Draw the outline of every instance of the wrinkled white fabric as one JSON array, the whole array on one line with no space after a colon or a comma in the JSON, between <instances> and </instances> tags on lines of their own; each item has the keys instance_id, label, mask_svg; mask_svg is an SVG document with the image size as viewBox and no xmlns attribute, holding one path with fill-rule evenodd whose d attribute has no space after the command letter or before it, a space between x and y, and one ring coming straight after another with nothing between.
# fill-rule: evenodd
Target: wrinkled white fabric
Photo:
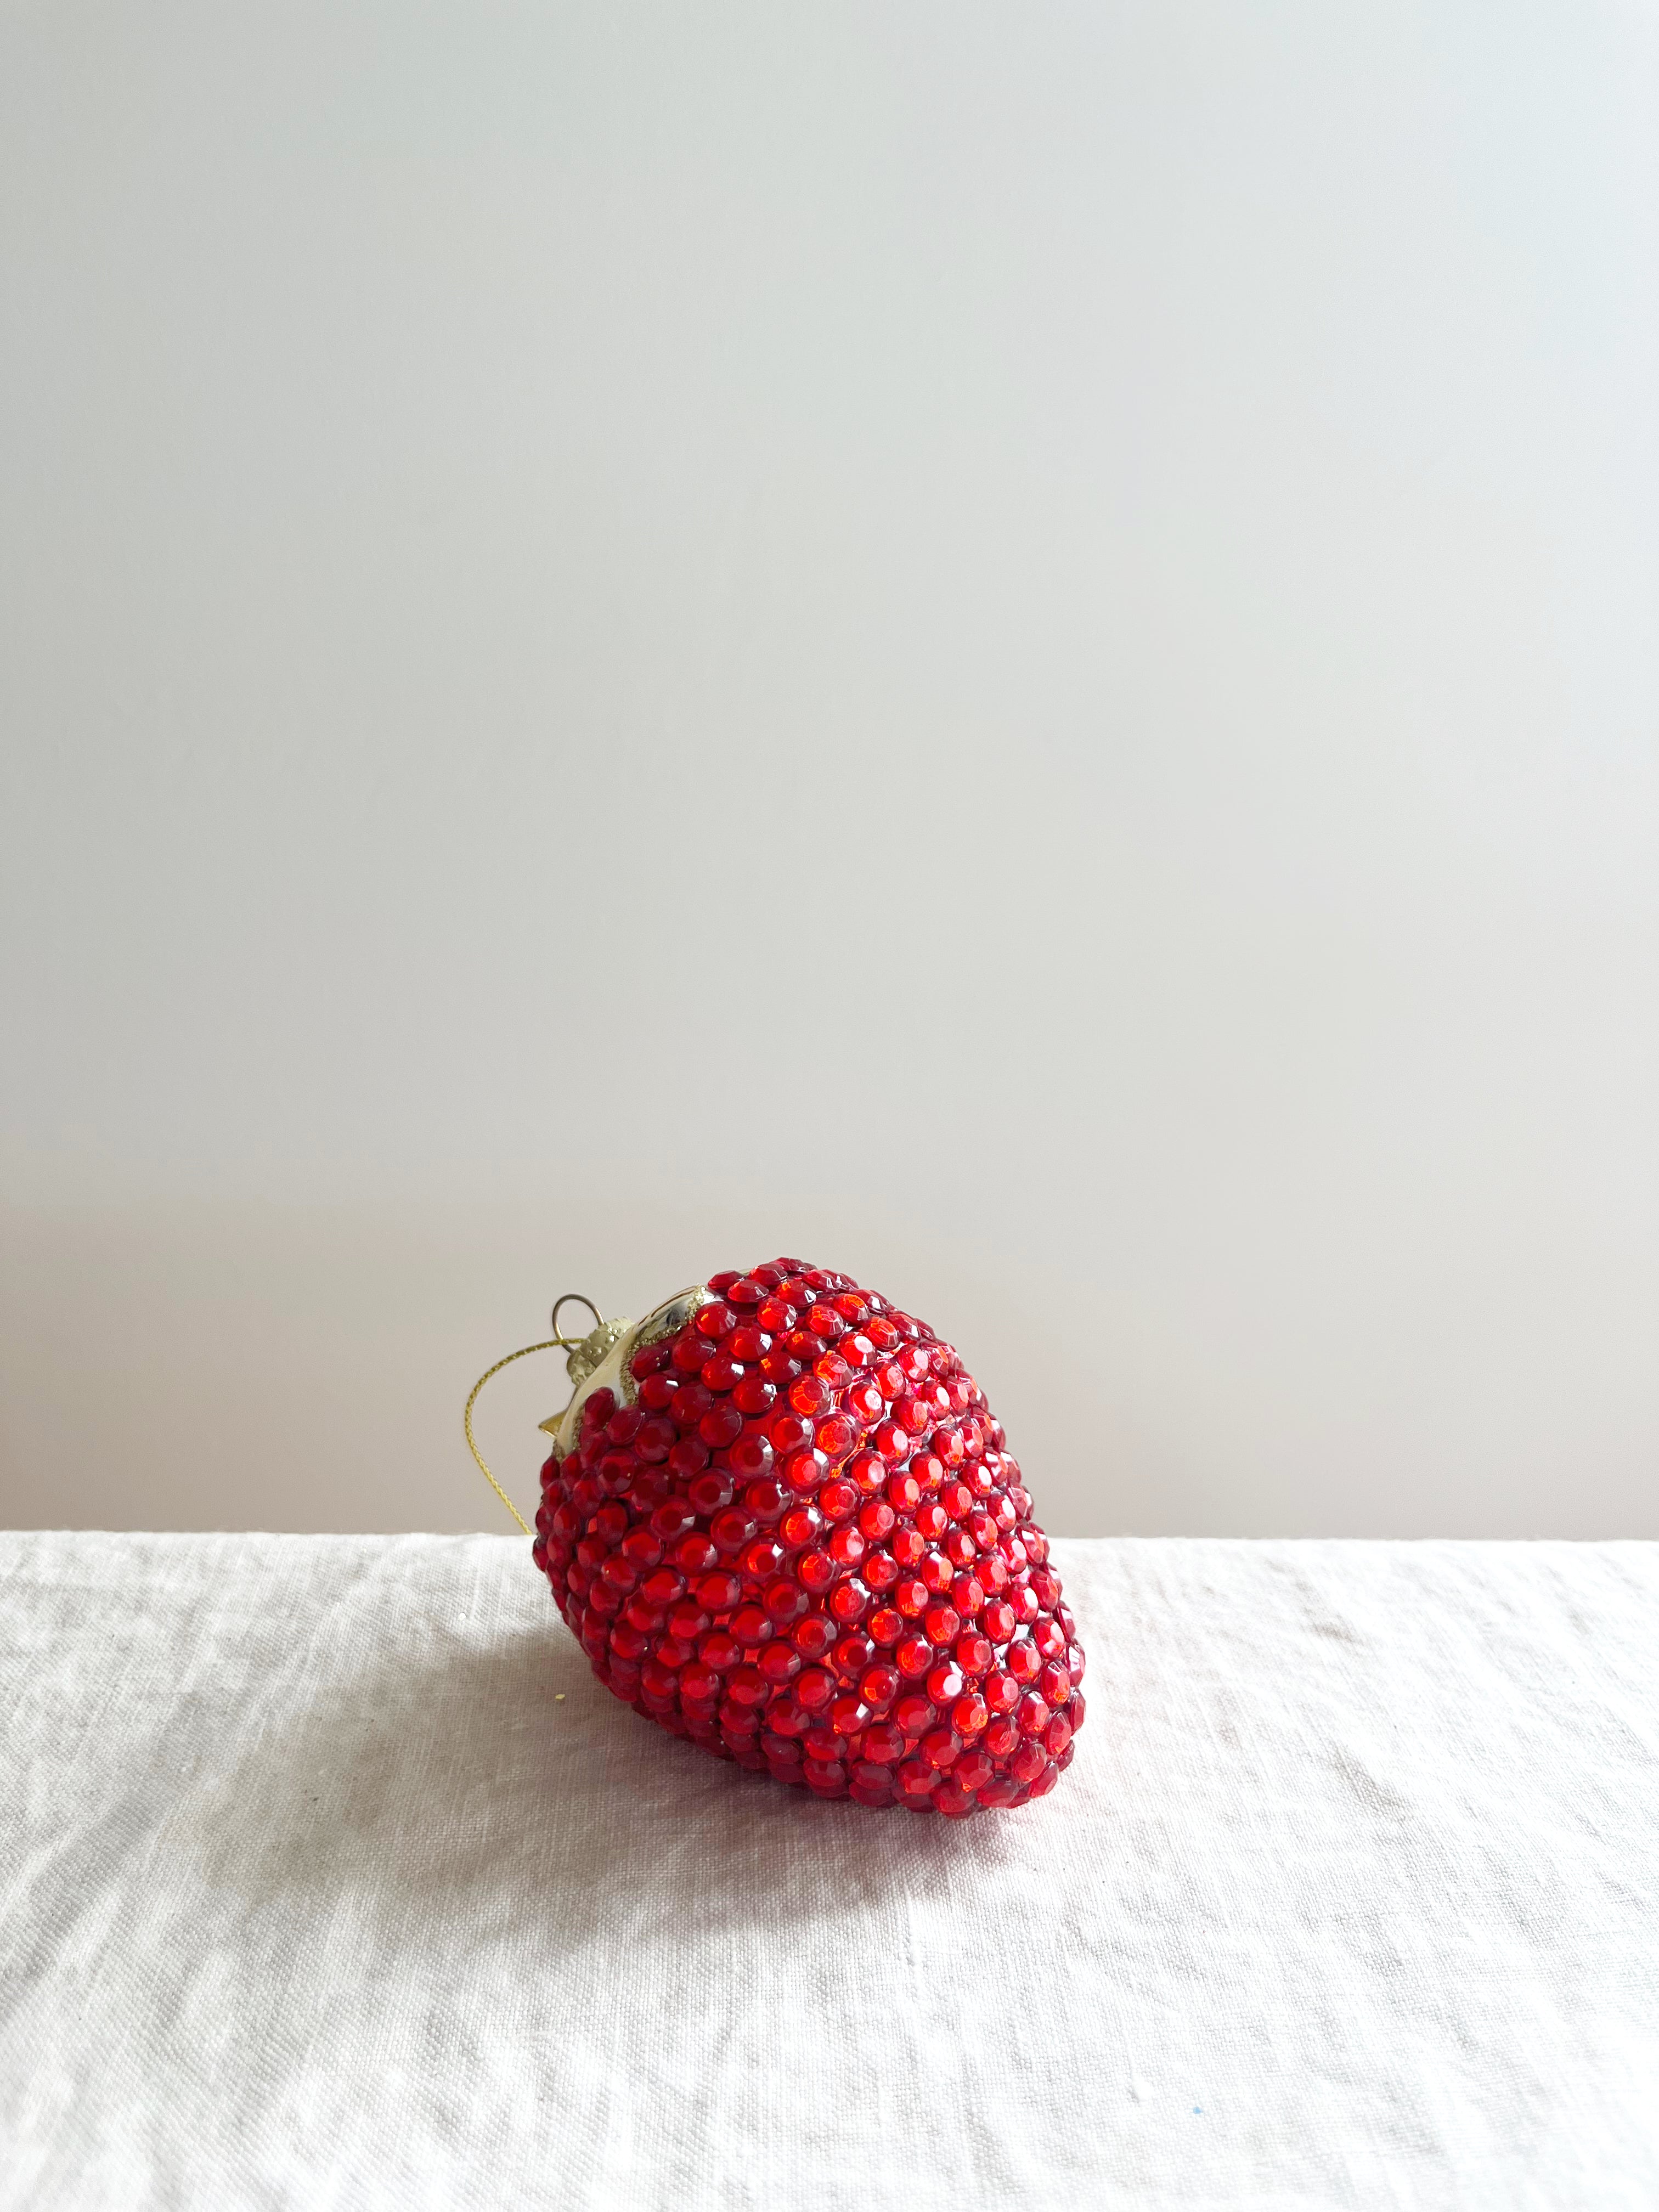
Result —
<instances>
[{"instance_id":1,"label":"wrinkled white fabric","mask_svg":"<svg viewBox=\"0 0 1659 2212\"><path fill-rule=\"evenodd\" d=\"M628 1712L593 1680L517 1540L52 1534L0 1539L1 2203L10 2212L558 2207L561 2212L1043 2212L1043 2208L1650 2211L1659 2202L1659 1546L1158 1541L1058 1543L1055 1556L1090 1650L1090 1715L1073 1769L1042 1803L963 1823L823 1804L712 1761Z\"/></svg>"}]
</instances>

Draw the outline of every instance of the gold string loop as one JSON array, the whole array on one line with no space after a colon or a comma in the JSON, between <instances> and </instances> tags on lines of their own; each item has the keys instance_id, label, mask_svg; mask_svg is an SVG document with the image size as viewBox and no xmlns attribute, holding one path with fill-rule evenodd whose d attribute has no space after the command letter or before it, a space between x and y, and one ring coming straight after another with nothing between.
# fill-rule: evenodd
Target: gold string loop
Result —
<instances>
[{"instance_id":1,"label":"gold string loop","mask_svg":"<svg viewBox=\"0 0 1659 2212\"><path fill-rule=\"evenodd\" d=\"M568 1336L558 1332L558 1310L565 1302L577 1302L587 1306L602 1329L605 1325L598 1307L582 1294L566 1294L554 1307L551 1320L556 1334L550 1339L520 1348L495 1363L476 1382L467 1398L464 1413L464 1430L469 1449L481 1471L526 1537L534 1534L491 1471L478 1448L473 1431L472 1417L475 1403L485 1385L507 1365L534 1352L553 1349L564 1350L568 1355L591 1340L587 1338Z\"/></svg>"}]
</instances>

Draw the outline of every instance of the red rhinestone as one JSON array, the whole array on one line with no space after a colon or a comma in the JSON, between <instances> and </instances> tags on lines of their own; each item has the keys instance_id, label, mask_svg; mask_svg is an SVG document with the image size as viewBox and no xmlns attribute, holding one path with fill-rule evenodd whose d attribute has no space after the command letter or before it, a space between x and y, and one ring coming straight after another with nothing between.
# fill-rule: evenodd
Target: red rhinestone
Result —
<instances>
[{"instance_id":1,"label":"red rhinestone","mask_svg":"<svg viewBox=\"0 0 1659 2212\"><path fill-rule=\"evenodd\" d=\"M1034 1683L1041 1669L1041 1661L1034 1645L1028 1641L1023 1639L1010 1644L1004 1656L1004 1665L1017 1681L1025 1686Z\"/></svg>"},{"instance_id":2,"label":"red rhinestone","mask_svg":"<svg viewBox=\"0 0 1659 2212\"><path fill-rule=\"evenodd\" d=\"M892 1509L900 1513L913 1513L921 1502L923 1493L921 1485L912 1469L907 1468L891 1474L886 1481L885 1494Z\"/></svg>"},{"instance_id":3,"label":"red rhinestone","mask_svg":"<svg viewBox=\"0 0 1659 2212\"><path fill-rule=\"evenodd\" d=\"M855 1802L872 1809L884 1808L894 1802L894 1786L885 1769L861 1760L852 1767L848 1796Z\"/></svg>"},{"instance_id":4,"label":"red rhinestone","mask_svg":"<svg viewBox=\"0 0 1659 2212\"><path fill-rule=\"evenodd\" d=\"M731 1443L743 1433L744 1416L734 1406L726 1402L702 1417L698 1427L699 1438L713 1450L718 1450Z\"/></svg>"},{"instance_id":5,"label":"red rhinestone","mask_svg":"<svg viewBox=\"0 0 1659 2212\"><path fill-rule=\"evenodd\" d=\"M1072 1695L1072 1686L1068 1672L1065 1667L1051 1661L1042 1670L1038 1676L1036 1686L1038 1692L1051 1707L1057 1709L1065 1705Z\"/></svg>"},{"instance_id":6,"label":"red rhinestone","mask_svg":"<svg viewBox=\"0 0 1659 2212\"><path fill-rule=\"evenodd\" d=\"M1012 1717L1005 1716L992 1718L982 1739L986 1750L999 1759L1004 1758L1015 1749L1020 1740L1018 1723Z\"/></svg>"},{"instance_id":7,"label":"red rhinestone","mask_svg":"<svg viewBox=\"0 0 1659 2212\"><path fill-rule=\"evenodd\" d=\"M900 1526L893 1534L888 1547L893 1556L904 1567L914 1568L921 1562L927 1552L926 1540L913 1528Z\"/></svg>"},{"instance_id":8,"label":"red rhinestone","mask_svg":"<svg viewBox=\"0 0 1659 2212\"><path fill-rule=\"evenodd\" d=\"M1029 1736L1041 1735L1046 1729L1051 1718L1050 1710L1043 1699L1033 1692L1023 1698L1018 1709L1018 1718L1022 1733Z\"/></svg>"},{"instance_id":9,"label":"red rhinestone","mask_svg":"<svg viewBox=\"0 0 1659 2212\"><path fill-rule=\"evenodd\" d=\"M736 1574L715 1572L702 1577L695 1586L699 1602L714 1614L728 1611L738 1604L742 1594L741 1583Z\"/></svg>"},{"instance_id":10,"label":"red rhinestone","mask_svg":"<svg viewBox=\"0 0 1659 2212\"><path fill-rule=\"evenodd\" d=\"M959 1638L955 1648L954 1657L965 1674L975 1680L984 1675L991 1667L994 1655L991 1645L983 1636L970 1632Z\"/></svg>"},{"instance_id":11,"label":"red rhinestone","mask_svg":"<svg viewBox=\"0 0 1659 2212\"><path fill-rule=\"evenodd\" d=\"M828 1553L814 1548L803 1553L796 1563L795 1575L804 1589L814 1595L822 1595L830 1588L836 1577L836 1564Z\"/></svg>"},{"instance_id":12,"label":"red rhinestone","mask_svg":"<svg viewBox=\"0 0 1659 2212\"><path fill-rule=\"evenodd\" d=\"M763 1436L752 1432L741 1435L732 1443L728 1454L728 1462L733 1473L742 1479L747 1480L764 1477L770 1473L774 1457L772 1447Z\"/></svg>"},{"instance_id":13,"label":"red rhinestone","mask_svg":"<svg viewBox=\"0 0 1659 2212\"><path fill-rule=\"evenodd\" d=\"M925 1553L921 1564L921 1578L933 1595L941 1596L946 1595L952 1586L953 1577L950 1564L942 1555L936 1553Z\"/></svg>"},{"instance_id":14,"label":"red rhinestone","mask_svg":"<svg viewBox=\"0 0 1659 2212\"><path fill-rule=\"evenodd\" d=\"M1040 1742L1028 1738L1009 1757L1007 1771L1018 1782L1028 1785L1043 1769L1048 1763L1045 1748Z\"/></svg>"},{"instance_id":15,"label":"red rhinestone","mask_svg":"<svg viewBox=\"0 0 1659 2212\"><path fill-rule=\"evenodd\" d=\"M923 1757L935 1768L944 1771L952 1765L963 1748L962 1741L951 1729L942 1727L930 1731L921 1741L921 1749Z\"/></svg>"},{"instance_id":16,"label":"red rhinestone","mask_svg":"<svg viewBox=\"0 0 1659 2212\"><path fill-rule=\"evenodd\" d=\"M673 1447L667 1463L672 1474L687 1482L709 1463L710 1449L697 1437L682 1437ZM699 1506L698 1510L708 1510Z\"/></svg>"},{"instance_id":17,"label":"red rhinestone","mask_svg":"<svg viewBox=\"0 0 1659 2212\"><path fill-rule=\"evenodd\" d=\"M820 1527L820 1518L814 1507L805 1504L793 1506L783 1517L780 1526L780 1538L790 1551L799 1551L811 1542Z\"/></svg>"},{"instance_id":18,"label":"red rhinestone","mask_svg":"<svg viewBox=\"0 0 1659 2212\"><path fill-rule=\"evenodd\" d=\"M830 1403L831 1395L830 1386L817 1375L802 1375L790 1385L788 1395L791 1406L804 1418L822 1414Z\"/></svg>"},{"instance_id":19,"label":"red rhinestone","mask_svg":"<svg viewBox=\"0 0 1659 2212\"><path fill-rule=\"evenodd\" d=\"M953 1643L961 1630L962 1623L959 1616L951 1606L937 1604L927 1607L923 1616L923 1626L927 1638L934 1645L942 1647Z\"/></svg>"},{"instance_id":20,"label":"red rhinestone","mask_svg":"<svg viewBox=\"0 0 1659 2212\"><path fill-rule=\"evenodd\" d=\"M752 1419L764 1414L775 1403L776 1395L775 1388L759 1375L748 1371L736 1384L732 1394L732 1403L747 1417Z\"/></svg>"},{"instance_id":21,"label":"red rhinestone","mask_svg":"<svg viewBox=\"0 0 1659 2212\"><path fill-rule=\"evenodd\" d=\"M858 1503L858 1492L848 1481L836 1480L825 1482L818 1493L817 1504L825 1520L832 1522L844 1520L853 1512Z\"/></svg>"},{"instance_id":22,"label":"red rhinestone","mask_svg":"<svg viewBox=\"0 0 1659 2212\"><path fill-rule=\"evenodd\" d=\"M949 1714L951 1728L964 1739L978 1735L986 1727L989 1717L983 1700L976 1694L968 1692L956 1698L951 1705Z\"/></svg>"},{"instance_id":23,"label":"red rhinestone","mask_svg":"<svg viewBox=\"0 0 1659 2212\"><path fill-rule=\"evenodd\" d=\"M1006 1644L1014 1632L1016 1622L1013 1608L1004 1601L993 1601L986 1607L981 1618L981 1625L986 1635L996 1644Z\"/></svg>"},{"instance_id":24,"label":"red rhinestone","mask_svg":"<svg viewBox=\"0 0 1659 2212\"><path fill-rule=\"evenodd\" d=\"M994 1672L988 1676L981 1687L990 1710L994 1713L1006 1714L1013 1712L1017 1708L1021 1693L1019 1686L1012 1675L1002 1672Z\"/></svg>"},{"instance_id":25,"label":"red rhinestone","mask_svg":"<svg viewBox=\"0 0 1659 2212\"><path fill-rule=\"evenodd\" d=\"M837 1413L817 1422L814 1435L815 1444L830 1463L835 1464L846 1458L857 1441L858 1432L852 1421Z\"/></svg>"},{"instance_id":26,"label":"red rhinestone","mask_svg":"<svg viewBox=\"0 0 1659 2212\"><path fill-rule=\"evenodd\" d=\"M895 1664L904 1675L919 1680L927 1674L933 1661L933 1647L922 1637L912 1635L902 1638L893 1650Z\"/></svg>"},{"instance_id":27,"label":"red rhinestone","mask_svg":"<svg viewBox=\"0 0 1659 2212\"><path fill-rule=\"evenodd\" d=\"M787 1407L774 1414L768 1429L769 1439L777 1453L783 1454L811 1445L811 1425Z\"/></svg>"},{"instance_id":28,"label":"red rhinestone","mask_svg":"<svg viewBox=\"0 0 1659 2212\"><path fill-rule=\"evenodd\" d=\"M903 1632L903 1619L894 1606L887 1605L879 1608L871 1616L867 1625L867 1631L873 1642L884 1648L890 1648L897 1642Z\"/></svg>"},{"instance_id":29,"label":"red rhinestone","mask_svg":"<svg viewBox=\"0 0 1659 2212\"><path fill-rule=\"evenodd\" d=\"M808 1712L817 1712L828 1705L835 1692L834 1679L829 1672L820 1668L809 1668L794 1680L793 1692L794 1700Z\"/></svg>"},{"instance_id":30,"label":"red rhinestone","mask_svg":"<svg viewBox=\"0 0 1659 2212\"><path fill-rule=\"evenodd\" d=\"M866 1729L864 1742L864 1756L866 1760L885 1765L896 1765L903 1756L905 1740L902 1731L893 1724L879 1723Z\"/></svg>"},{"instance_id":31,"label":"red rhinestone","mask_svg":"<svg viewBox=\"0 0 1659 2212\"><path fill-rule=\"evenodd\" d=\"M873 1382L866 1381L855 1383L847 1395L846 1403L850 1414L866 1426L879 1420L884 1410L884 1401L879 1389Z\"/></svg>"},{"instance_id":32,"label":"red rhinestone","mask_svg":"<svg viewBox=\"0 0 1659 2212\"><path fill-rule=\"evenodd\" d=\"M799 1656L787 1641L775 1640L762 1646L757 1662L763 1676L771 1683L781 1686L787 1684L800 1671L803 1662Z\"/></svg>"},{"instance_id":33,"label":"red rhinestone","mask_svg":"<svg viewBox=\"0 0 1659 2212\"><path fill-rule=\"evenodd\" d=\"M805 1496L817 1491L826 1470L822 1454L805 1449L788 1453L780 1463L779 1471L781 1477L798 1492Z\"/></svg>"},{"instance_id":34,"label":"red rhinestone","mask_svg":"<svg viewBox=\"0 0 1659 2212\"><path fill-rule=\"evenodd\" d=\"M951 1782L958 1789L979 1793L991 1778L994 1771L993 1760L984 1751L971 1746L958 1759L951 1771Z\"/></svg>"},{"instance_id":35,"label":"red rhinestone","mask_svg":"<svg viewBox=\"0 0 1659 2212\"><path fill-rule=\"evenodd\" d=\"M878 1454L866 1450L855 1454L848 1463L844 1471L847 1477L866 1496L873 1496L881 1491L887 1476L886 1464Z\"/></svg>"},{"instance_id":36,"label":"red rhinestone","mask_svg":"<svg viewBox=\"0 0 1659 2212\"><path fill-rule=\"evenodd\" d=\"M883 1457L890 1462L896 1462L903 1460L909 1450L910 1440L904 1431L892 1421L884 1421L874 1430L872 1442Z\"/></svg>"},{"instance_id":37,"label":"red rhinestone","mask_svg":"<svg viewBox=\"0 0 1659 2212\"><path fill-rule=\"evenodd\" d=\"M798 1318L796 1311L787 1302L775 1297L768 1297L762 1301L756 1311L755 1319L760 1329L776 1336L793 1328Z\"/></svg>"},{"instance_id":38,"label":"red rhinestone","mask_svg":"<svg viewBox=\"0 0 1659 2212\"><path fill-rule=\"evenodd\" d=\"M637 1434L635 1448L641 1460L647 1464L659 1464L668 1458L677 1441L678 1433L673 1422L659 1413L645 1421Z\"/></svg>"},{"instance_id":39,"label":"red rhinestone","mask_svg":"<svg viewBox=\"0 0 1659 2212\"><path fill-rule=\"evenodd\" d=\"M866 1540L856 1527L849 1525L836 1527L830 1539L829 1548L831 1557L841 1565L856 1565L862 1559L866 1548Z\"/></svg>"},{"instance_id":40,"label":"red rhinestone","mask_svg":"<svg viewBox=\"0 0 1659 2212\"><path fill-rule=\"evenodd\" d=\"M798 1620L808 1603L805 1595L792 1579L780 1577L769 1583L764 1591L763 1601L769 1617L781 1626Z\"/></svg>"},{"instance_id":41,"label":"red rhinestone","mask_svg":"<svg viewBox=\"0 0 1659 2212\"><path fill-rule=\"evenodd\" d=\"M834 1628L821 1614L810 1614L797 1624L793 1638L796 1648L807 1658L820 1658L829 1651L836 1639Z\"/></svg>"},{"instance_id":42,"label":"red rhinestone","mask_svg":"<svg viewBox=\"0 0 1659 2212\"><path fill-rule=\"evenodd\" d=\"M869 1593L856 1577L849 1577L836 1584L827 1600L828 1607L834 1619L843 1625L848 1625L861 1619L869 1604Z\"/></svg>"},{"instance_id":43,"label":"red rhinestone","mask_svg":"<svg viewBox=\"0 0 1659 2212\"><path fill-rule=\"evenodd\" d=\"M699 1475L687 1485L687 1497L700 1514L714 1516L732 1502L734 1492L734 1486L729 1474L723 1469L712 1468Z\"/></svg>"},{"instance_id":44,"label":"red rhinestone","mask_svg":"<svg viewBox=\"0 0 1659 2212\"><path fill-rule=\"evenodd\" d=\"M929 1595L926 1583L917 1577L902 1580L896 1586L891 1594L893 1605L901 1615L908 1619L920 1618L927 1609Z\"/></svg>"},{"instance_id":45,"label":"red rhinestone","mask_svg":"<svg viewBox=\"0 0 1659 2212\"><path fill-rule=\"evenodd\" d=\"M896 1781L900 1790L909 1799L924 1799L930 1797L938 1787L939 1775L933 1766L923 1758L913 1758L905 1759L896 1771Z\"/></svg>"},{"instance_id":46,"label":"red rhinestone","mask_svg":"<svg viewBox=\"0 0 1659 2212\"><path fill-rule=\"evenodd\" d=\"M753 1583L764 1583L784 1565L786 1555L782 1547L771 1536L758 1536L741 1552L738 1563L741 1571Z\"/></svg>"},{"instance_id":47,"label":"red rhinestone","mask_svg":"<svg viewBox=\"0 0 1659 2212\"><path fill-rule=\"evenodd\" d=\"M925 1680L927 1696L943 1709L968 1691L968 1685L960 1670L948 1661L934 1664Z\"/></svg>"},{"instance_id":48,"label":"red rhinestone","mask_svg":"<svg viewBox=\"0 0 1659 2212\"><path fill-rule=\"evenodd\" d=\"M760 1304L764 1295L763 1285L753 1276L711 1281L709 1287L718 1289L732 1306L746 1308Z\"/></svg>"}]
</instances>

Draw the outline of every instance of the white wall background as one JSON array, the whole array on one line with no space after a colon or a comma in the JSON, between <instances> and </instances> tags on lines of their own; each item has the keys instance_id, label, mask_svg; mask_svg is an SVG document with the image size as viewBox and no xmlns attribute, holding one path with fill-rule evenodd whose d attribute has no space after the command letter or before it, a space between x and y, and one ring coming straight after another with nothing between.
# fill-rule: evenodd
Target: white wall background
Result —
<instances>
[{"instance_id":1,"label":"white wall background","mask_svg":"<svg viewBox=\"0 0 1659 2212\"><path fill-rule=\"evenodd\" d=\"M717 1267L802 1249L913 1304L963 1347L1005 1416L1049 1524L1064 1531L1659 1534L1659 16L1647 0L813 5L9 2L0 10L0 422L6 1088L5 1518L116 1525L504 1526L458 1441L465 1388L572 1285L630 1312ZM522 1495L562 1382L523 1363L483 1425Z\"/></svg>"}]
</instances>

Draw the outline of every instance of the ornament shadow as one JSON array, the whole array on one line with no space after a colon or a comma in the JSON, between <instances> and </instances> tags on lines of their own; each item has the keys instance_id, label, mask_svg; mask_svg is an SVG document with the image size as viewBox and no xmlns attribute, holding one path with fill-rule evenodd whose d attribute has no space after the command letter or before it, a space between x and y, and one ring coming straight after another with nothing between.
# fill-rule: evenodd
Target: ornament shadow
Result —
<instances>
[{"instance_id":1,"label":"ornament shadow","mask_svg":"<svg viewBox=\"0 0 1659 2212\"><path fill-rule=\"evenodd\" d=\"M626 1709L598 1682L561 1626L511 1629L487 1639L432 1626L317 1684L301 1716L275 1721L248 1754L181 1805L175 1841L193 1856L206 1890L280 1926L349 1929L367 1937L442 1943L463 1929L469 1945L501 1944L549 1961L593 1948L619 1958L631 1944L659 1944L694 1922L702 1936L810 1929L866 1905L878 1919L896 1902L974 1889L1026 1857L1013 1831L1030 1815L986 1816L963 1823L824 1802L710 1758Z\"/></svg>"}]
</instances>

